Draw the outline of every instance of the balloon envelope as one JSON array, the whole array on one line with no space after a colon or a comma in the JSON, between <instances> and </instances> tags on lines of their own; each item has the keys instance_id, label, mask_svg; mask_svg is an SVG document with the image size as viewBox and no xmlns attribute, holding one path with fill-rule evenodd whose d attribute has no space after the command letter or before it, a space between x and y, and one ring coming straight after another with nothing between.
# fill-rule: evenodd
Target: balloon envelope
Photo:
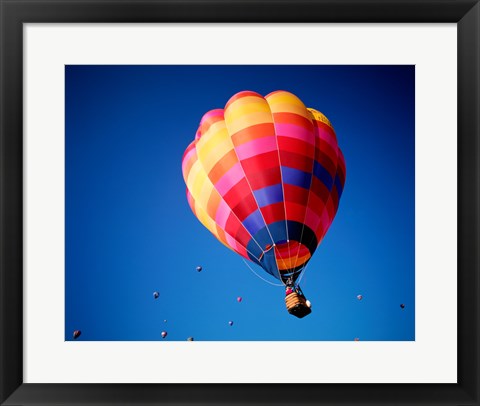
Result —
<instances>
[{"instance_id":1,"label":"balloon envelope","mask_svg":"<svg viewBox=\"0 0 480 406\"><path fill-rule=\"evenodd\" d=\"M234 322L233 324L233 321L229 321L228 324L231 326L233 326Z\"/></svg>"},{"instance_id":2,"label":"balloon envelope","mask_svg":"<svg viewBox=\"0 0 480 406\"><path fill-rule=\"evenodd\" d=\"M400 306L403 310L405 308L405 304L401 304Z\"/></svg>"},{"instance_id":3,"label":"balloon envelope","mask_svg":"<svg viewBox=\"0 0 480 406\"><path fill-rule=\"evenodd\" d=\"M152 293L154 294L153 295L154 299L157 299L159 297L159 293L156 291Z\"/></svg>"},{"instance_id":4,"label":"balloon envelope","mask_svg":"<svg viewBox=\"0 0 480 406\"><path fill-rule=\"evenodd\" d=\"M345 160L337 142L337 137L329 120L319 111L306 107L301 100L291 93L284 91L276 91L264 97L255 92L243 91L232 96L223 109L211 110L203 116L193 142L187 147L182 160L182 170L187 189L187 200L195 216L223 244L243 257L257 264L274 277L283 281L295 280L303 270L323 238L336 215L346 176Z\"/></svg>"},{"instance_id":5,"label":"balloon envelope","mask_svg":"<svg viewBox=\"0 0 480 406\"><path fill-rule=\"evenodd\" d=\"M237 297L237 302L242 302L243 298L242 300L242 297Z\"/></svg>"},{"instance_id":6,"label":"balloon envelope","mask_svg":"<svg viewBox=\"0 0 480 406\"><path fill-rule=\"evenodd\" d=\"M79 330L75 330L73 333L73 338L76 339L81 335L81 331Z\"/></svg>"},{"instance_id":7,"label":"balloon envelope","mask_svg":"<svg viewBox=\"0 0 480 406\"><path fill-rule=\"evenodd\" d=\"M202 271L202 267L201 266L197 266L196 268L197 272L201 272Z\"/></svg>"},{"instance_id":8,"label":"balloon envelope","mask_svg":"<svg viewBox=\"0 0 480 406\"><path fill-rule=\"evenodd\" d=\"M357 299L360 300L362 300L363 296L361 295L357 295Z\"/></svg>"},{"instance_id":9,"label":"balloon envelope","mask_svg":"<svg viewBox=\"0 0 480 406\"><path fill-rule=\"evenodd\" d=\"M161 334L162 338L165 338L166 337L168 333L166 331L162 331Z\"/></svg>"}]
</instances>

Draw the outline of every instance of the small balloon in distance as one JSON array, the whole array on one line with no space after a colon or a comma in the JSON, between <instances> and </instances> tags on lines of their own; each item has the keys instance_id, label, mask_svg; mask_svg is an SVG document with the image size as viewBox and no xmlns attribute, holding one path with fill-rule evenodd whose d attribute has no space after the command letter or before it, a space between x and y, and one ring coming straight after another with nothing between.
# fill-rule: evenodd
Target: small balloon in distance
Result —
<instances>
[{"instance_id":1,"label":"small balloon in distance","mask_svg":"<svg viewBox=\"0 0 480 406\"><path fill-rule=\"evenodd\" d=\"M230 321L228 322L229 326L233 326L234 323L232 322L234 321Z\"/></svg>"},{"instance_id":2,"label":"small balloon in distance","mask_svg":"<svg viewBox=\"0 0 480 406\"><path fill-rule=\"evenodd\" d=\"M194 337L189 337L188 336L187 341L194 341Z\"/></svg>"},{"instance_id":3,"label":"small balloon in distance","mask_svg":"<svg viewBox=\"0 0 480 406\"><path fill-rule=\"evenodd\" d=\"M362 300L363 297L360 293L358 296L357 294L357 299L360 300Z\"/></svg>"},{"instance_id":4,"label":"small balloon in distance","mask_svg":"<svg viewBox=\"0 0 480 406\"><path fill-rule=\"evenodd\" d=\"M358 338L354 338L354 342L355 341L357 342L361 340Z\"/></svg>"},{"instance_id":5,"label":"small balloon in distance","mask_svg":"<svg viewBox=\"0 0 480 406\"><path fill-rule=\"evenodd\" d=\"M79 330L75 330L73 333L73 338L76 339L79 337L80 337L81 333L81 331Z\"/></svg>"},{"instance_id":6,"label":"small balloon in distance","mask_svg":"<svg viewBox=\"0 0 480 406\"><path fill-rule=\"evenodd\" d=\"M403 304L400 304L401 309L404 309L405 308L405 304L401 303Z\"/></svg>"},{"instance_id":7,"label":"small balloon in distance","mask_svg":"<svg viewBox=\"0 0 480 406\"><path fill-rule=\"evenodd\" d=\"M196 269L197 272L201 272L203 268L201 267L203 266L197 266Z\"/></svg>"},{"instance_id":8,"label":"small balloon in distance","mask_svg":"<svg viewBox=\"0 0 480 406\"><path fill-rule=\"evenodd\" d=\"M166 338L166 337L168 333L166 331L162 331L161 334L161 336L163 339Z\"/></svg>"},{"instance_id":9,"label":"small balloon in distance","mask_svg":"<svg viewBox=\"0 0 480 406\"><path fill-rule=\"evenodd\" d=\"M153 295L154 299L157 299L159 296L159 292L155 291L154 290Z\"/></svg>"},{"instance_id":10,"label":"small balloon in distance","mask_svg":"<svg viewBox=\"0 0 480 406\"><path fill-rule=\"evenodd\" d=\"M242 302L243 298L242 300L242 297L238 296L240 297L237 297L237 302L240 302L238 303Z\"/></svg>"}]
</instances>

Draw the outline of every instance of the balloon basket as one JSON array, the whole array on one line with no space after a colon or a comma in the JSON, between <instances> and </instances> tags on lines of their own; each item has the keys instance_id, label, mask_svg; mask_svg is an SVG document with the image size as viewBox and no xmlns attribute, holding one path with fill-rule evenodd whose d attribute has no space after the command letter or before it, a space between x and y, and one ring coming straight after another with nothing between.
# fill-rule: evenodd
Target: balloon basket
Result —
<instances>
[{"instance_id":1,"label":"balloon basket","mask_svg":"<svg viewBox=\"0 0 480 406\"><path fill-rule=\"evenodd\" d=\"M305 297L300 295L296 291L286 296L285 299L286 306L289 313L299 318L302 318L311 313L311 309L307 306Z\"/></svg>"}]
</instances>

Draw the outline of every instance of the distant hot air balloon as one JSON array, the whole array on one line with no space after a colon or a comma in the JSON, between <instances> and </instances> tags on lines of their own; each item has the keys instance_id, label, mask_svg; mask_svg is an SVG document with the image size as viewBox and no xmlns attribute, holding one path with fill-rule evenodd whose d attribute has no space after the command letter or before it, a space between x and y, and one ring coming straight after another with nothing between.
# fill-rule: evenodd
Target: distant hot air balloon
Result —
<instances>
[{"instance_id":1,"label":"distant hot air balloon","mask_svg":"<svg viewBox=\"0 0 480 406\"><path fill-rule=\"evenodd\" d=\"M354 338L354 341L360 341L360 339L358 338Z\"/></svg>"},{"instance_id":2,"label":"distant hot air balloon","mask_svg":"<svg viewBox=\"0 0 480 406\"><path fill-rule=\"evenodd\" d=\"M361 295L357 295L357 299L360 300L362 300L363 296Z\"/></svg>"},{"instance_id":3,"label":"distant hot air balloon","mask_svg":"<svg viewBox=\"0 0 480 406\"><path fill-rule=\"evenodd\" d=\"M167 321L167 319L162 320L164 321L165 324Z\"/></svg>"},{"instance_id":4,"label":"distant hot air balloon","mask_svg":"<svg viewBox=\"0 0 480 406\"><path fill-rule=\"evenodd\" d=\"M301 100L291 93L284 91L276 91L264 97L252 91L243 91L232 96L223 109L211 110L203 116L193 142L187 148L182 159L182 170L187 189L187 200L195 216L223 244L244 258L257 264L274 277L286 284L294 285L324 237L336 214L345 181L346 172L345 161L337 142L337 138L331 123L321 112L304 106ZM294 297L287 305L287 310L300 318L311 312L302 294L297 301Z\"/></svg>"},{"instance_id":5,"label":"distant hot air balloon","mask_svg":"<svg viewBox=\"0 0 480 406\"><path fill-rule=\"evenodd\" d=\"M401 303L403 304L400 304L400 306L403 310L405 308L405 304Z\"/></svg>"},{"instance_id":6,"label":"distant hot air balloon","mask_svg":"<svg viewBox=\"0 0 480 406\"><path fill-rule=\"evenodd\" d=\"M166 331L162 331L161 333L161 337L163 338L167 338L166 337L168 333Z\"/></svg>"},{"instance_id":7,"label":"distant hot air balloon","mask_svg":"<svg viewBox=\"0 0 480 406\"><path fill-rule=\"evenodd\" d=\"M189 337L188 336L187 341L194 341L194 338L193 337Z\"/></svg>"},{"instance_id":8,"label":"distant hot air balloon","mask_svg":"<svg viewBox=\"0 0 480 406\"><path fill-rule=\"evenodd\" d=\"M154 299L157 299L159 296L159 292L155 291L154 293L153 291L153 295Z\"/></svg>"},{"instance_id":9,"label":"distant hot air balloon","mask_svg":"<svg viewBox=\"0 0 480 406\"><path fill-rule=\"evenodd\" d=\"M81 331L79 330L75 330L73 333L73 338L76 339L79 337L80 337L81 333Z\"/></svg>"},{"instance_id":10,"label":"distant hot air balloon","mask_svg":"<svg viewBox=\"0 0 480 406\"><path fill-rule=\"evenodd\" d=\"M237 297L237 302L240 302L238 303L242 302L243 298L242 300L242 297Z\"/></svg>"},{"instance_id":11,"label":"distant hot air balloon","mask_svg":"<svg viewBox=\"0 0 480 406\"><path fill-rule=\"evenodd\" d=\"M196 268L197 272L201 272L202 270L202 266L197 266Z\"/></svg>"},{"instance_id":12,"label":"distant hot air balloon","mask_svg":"<svg viewBox=\"0 0 480 406\"><path fill-rule=\"evenodd\" d=\"M233 326L234 322L233 324L233 321L229 321L228 324L231 326Z\"/></svg>"}]
</instances>

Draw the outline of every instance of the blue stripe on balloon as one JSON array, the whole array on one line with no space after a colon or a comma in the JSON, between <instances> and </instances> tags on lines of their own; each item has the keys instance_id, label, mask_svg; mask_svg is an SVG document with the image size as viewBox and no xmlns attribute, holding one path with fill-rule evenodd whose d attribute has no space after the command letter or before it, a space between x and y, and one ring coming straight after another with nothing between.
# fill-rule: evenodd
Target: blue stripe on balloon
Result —
<instances>
[{"instance_id":1,"label":"blue stripe on balloon","mask_svg":"<svg viewBox=\"0 0 480 406\"><path fill-rule=\"evenodd\" d=\"M255 235L259 230L265 226L265 223L261 213L260 210L257 210L252 213L246 218L244 220L242 223L247 230L251 235Z\"/></svg>"},{"instance_id":2,"label":"blue stripe on balloon","mask_svg":"<svg viewBox=\"0 0 480 406\"><path fill-rule=\"evenodd\" d=\"M314 168L313 172L314 176L320 180L327 188L329 190L331 190L333 186L333 180L330 174L329 173L319 162L315 161L314 164Z\"/></svg>"},{"instance_id":3,"label":"blue stripe on balloon","mask_svg":"<svg viewBox=\"0 0 480 406\"><path fill-rule=\"evenodd\" d=\"M305 189L309 189L311 184L311 174L294 168L282 166L281 168L282 172L282 179L284 184L288 184L297 186Z\"/></svg>"},{"instance_id":4,"label":"blue stripe on balloon","mask_svg":"<svg viewBox=\"0 0 480 406\"><path fill-rule=\"evenodd\" d=\"M339 200L343 192L343 187L341 183L340 179L337 174L335 178L335 185L337 189L338 195Z\"/></svg>"},{"instance_id":5,"label":"blue stripe on balloon","mask_svg":"<svg viewBox=\"0 0 480 406\"><path fill-rule=\"evenodd\" d=\"M276 278L280 280L280 275L278 271L278 268L275 257L275 251L276 250L272 249L266 252L265 252L261 260L260 261L260 266L267 272Z\"/></svg>"},{"instance_id":6,"label":"blue stripe on balloon","mask_svg":"<svg viewBox=\"0 0 480 406\"><path fill-rule=\"evenodd\" d=\"M257 203L259 207L263 207L271 204L278 203L283 201L283 193L282 184L275 184L277 185L268 186L264 188L253 191L254 196Z\"/></svg>"},{"instance_id":7,"label":"blue stripe on balloon","mask_svg":"<svg viewBox=\"0 0 480 406\"><path fill-rule=\"evenodd\" d=\"M258 246L254 243L252 238L248 244L247 247L248 251L247 252L249 258L255 263L259 265L261 265L260 261L257 259L261 257L262 251Z\"/></svg>"},{"instance_id":8,"label":"blue stripe on balloon","mask_svg":"<svg viewBox=\"0 0 480 406\"><path fill-rule=\"evenodd\" d=\"M275 226L275 223L268 225L268 230L264 223L262 228L258 231L252 235L254 240L257 241L263 250L269 245L273 244L272 238L269 236L272 235L274 239L277 233L285 235L285 222L282 221L283 227L283 233L280 227Z\"/></svg>"},{"instance_id":9,"label":"blue stripe on balloon","mask_svg":"<svg viewBox=\"0 0 480 406\"><path fill-rule=\"evenodd\" d=\"M287 241L286 222L283 220L268 224L268 229L275 243L277 243L280 241ZM254 235L254 238L256 238L256 235Z\"/></svg>"}]
</instances>

